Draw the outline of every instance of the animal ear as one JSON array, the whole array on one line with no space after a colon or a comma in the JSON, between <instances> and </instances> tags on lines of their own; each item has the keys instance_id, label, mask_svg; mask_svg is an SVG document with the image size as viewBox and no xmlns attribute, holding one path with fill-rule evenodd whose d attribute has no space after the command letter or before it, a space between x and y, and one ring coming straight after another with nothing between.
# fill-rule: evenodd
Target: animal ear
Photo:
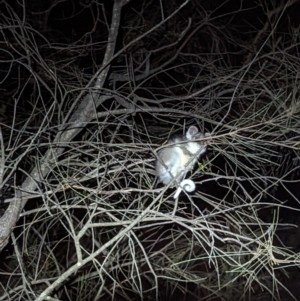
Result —
<instances>
[{"instance_id":1,"label":"animal ear","mask_svg":"<svg viewBox=\"0 0 300 301\"><path fill-rule=\"evenodd\" d=\"M194 138L197 134L199 132L197 127L195 126L190 126L187 132L186 133L186 138L189 139L189 140Z\"/></svg>"}]
</instances>

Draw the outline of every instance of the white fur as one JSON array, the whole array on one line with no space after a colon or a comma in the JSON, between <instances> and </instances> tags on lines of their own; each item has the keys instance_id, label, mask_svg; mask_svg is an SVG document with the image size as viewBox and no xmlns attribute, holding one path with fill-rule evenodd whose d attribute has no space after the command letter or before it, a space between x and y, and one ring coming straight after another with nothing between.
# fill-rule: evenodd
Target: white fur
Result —
<instances>
[{"instance_id":1,"label":"white fur","mask_svg":"<svg viewBox=\"0 0 300 301\"><path fill-rule=\"evenodd\" d=\"M195 126L191 126L186 133L185 136L180 137L176 136L172 138L168 141L168 145L162 149L158 153L158 158L156 162L156 173L160 182L161 182L165 185L167 185L175 179L177 183L178 187L177 191L174 196L178 197L182 190L183 189L188 192L191 192L195 190L195 183L191 180L184 180L186 173L192 169L200 155L206 151L207 146L200 142L190 141L196 138L203 136L200 132L198 135L198 130Z\"/></svg>"},{"instance_id":2,"label":"white fur","mask_svg":"<svg viewBox=\"0 0 300 301\"><path fill-rule=\"evenodd\" d=\"M176 191L176 193L174 195L174 199L178 198L183 189L184 190L187 192L193 192L195 190L196 186L194 182L190 179L184 179L180 184Z\"/></svg>"}]
</instances>

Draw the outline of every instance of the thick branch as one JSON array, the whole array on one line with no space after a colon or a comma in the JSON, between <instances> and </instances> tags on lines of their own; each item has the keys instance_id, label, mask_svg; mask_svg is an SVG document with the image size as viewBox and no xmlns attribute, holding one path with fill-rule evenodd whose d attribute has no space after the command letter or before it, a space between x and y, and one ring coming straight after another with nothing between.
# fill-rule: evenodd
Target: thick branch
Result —
<instances>
[{"instance_id":1,"label":"thick branch","mask_svg":"<svg viewBox=\"0 0 300 301\"><path fill-rule=\"evenodd\" d=\"M94 91L96 91L85 96L78 108L71 117L68 125L63 127L65 131L57 134L54 141L54 145L63 145L63 143L67 143L73 139L95 115L95 108L107 98L100 98L99 96L104 84L109 70L109 64L111 61L114 54L116 42L120 21L122 6L129 2L128 0L124 1L115 1L113 11L113 15L109 33L108 42L102 66L97 77L94 87ZM57 148L50 148L41 160L42 164L34 168L22 185L20 194L11 202L8 208L0 220L0 251L7 245L10 234L13 230L19 218L19 214L24 207L27 201L25 197L23 201L19 201L30 192L34 192L38 187L38 183L51 171L51 163L64 151L64 147L59 147Z\"/></svg>"}]
</instances>

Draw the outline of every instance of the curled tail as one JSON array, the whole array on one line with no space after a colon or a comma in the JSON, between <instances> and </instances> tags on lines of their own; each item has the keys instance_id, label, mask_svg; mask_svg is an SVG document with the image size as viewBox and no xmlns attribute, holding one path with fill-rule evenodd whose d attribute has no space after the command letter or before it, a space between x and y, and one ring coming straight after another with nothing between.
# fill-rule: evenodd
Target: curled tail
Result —
<instances>
[{"instance_id":1,"label":"curled tail","mask_svg":"<svg viewBox=\"0 0 300 301\"><path fill-rule=\"evenodd\" d=\"M174 199L178 198L183 189L184 190L187 192L193 192L195 190L196 186L194 182L190 179L184 179L179 185L179 186L176 191L174 195Z\"/></svg>"}]
</instances>

